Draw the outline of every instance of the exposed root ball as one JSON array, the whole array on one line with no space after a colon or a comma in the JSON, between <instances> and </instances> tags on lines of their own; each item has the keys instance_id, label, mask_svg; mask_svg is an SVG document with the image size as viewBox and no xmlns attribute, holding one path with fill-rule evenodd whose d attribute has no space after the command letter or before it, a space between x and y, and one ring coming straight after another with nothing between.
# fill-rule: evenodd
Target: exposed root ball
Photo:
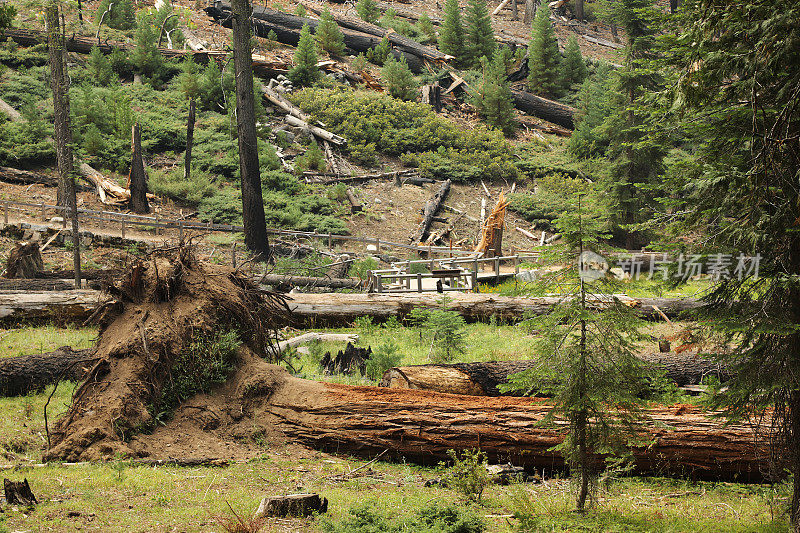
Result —
<instances>
[{"instance_id":1,"label":"exposed root ball","mask_svg":"<svg viewBox=\"0 0 800 533\"><path fill-rule=\"evenodd\" d=\"M108 290L122 302L101 319L101 332L96 355L101 359L77 391L71 407L50 432L51 448L45 455L46 460L60 459L70 461L108 459L118 453L134 454L127 442L131 436L145 428L153 427L163 389L171 383L174 362L189 348L189 342L199 337L210 338L222 331L236 331L241 341L251 352L270 360L275 328L286 321L288 312L282 297L258 290L251 282L229 268L200 263L195 258L190 247L156 250L147 260L130 267Z\"/></svg>"}]
</instances>

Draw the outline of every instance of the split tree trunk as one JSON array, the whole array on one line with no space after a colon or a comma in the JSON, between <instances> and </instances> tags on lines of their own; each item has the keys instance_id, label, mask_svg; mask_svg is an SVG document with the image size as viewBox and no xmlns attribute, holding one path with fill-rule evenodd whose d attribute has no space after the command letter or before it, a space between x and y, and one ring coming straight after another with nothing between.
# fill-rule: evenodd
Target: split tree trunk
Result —
<instances>
[{"instance_id":1,"label":"split tree trunk","mask_svg":"<svg viewBox=\"0 0 800 533\"><path fill-rule=\"evenodd\" d=\"M184 179L189 182L191 178L191 163L193 143L193 137L195 122L195 110L196 106L194 98L192 98L189 103L189 107L187 123L187 140L184 161Z\"/></svg>"},{"instance_id":2,"label":"split tree trunk","mask_svg":"<svg viewBox=\"0 0 800 533\"><path fill-rule=\"evenodd\" d=\"M422 88L422 102L431 106L438 113L442 111L441 86L437 83L429 85L424 85Z\"/></svg>"},{"instance_id":3,"label":"split tree trunk","mask_svg":"<svg viewBox=\"0 0 800 533\"><path fill-rule=\"evenodd\" d=\"M252 15L252 9L249 0L233 0L231 6L232 18L236 99L236 111L243 211L243 221L246 247L264 260L269 257L269 246L264 211L258 155L258 149L255 120L250 20Z\"/></svg>"},{"instance_id":4,"label":"split tree trunk","mask_svg":"<svg viewBox=\"0 0 800 533\"><path fill-rule=\"evenodd\" d=\"M128 187L130 191L130 208L134 213L145 214L150 212L147 196L147 180L142 155L140 129L138 121L132 127L131 146L132 160L128 180Z\"/></svg>"},{"instance_id":5,"label":"split tree trunk","mask_svg":"<svg viewBox=\"0 0 800 533\"><path fill-rule=\"evenodd\" d=\"M94 349L74 350L67 345L51 352L39 354L5 358L0 358L0 396L18 396L27 394L32 391L41 390L46 386L54 383L58 380L77 381L82 380L91 366L94 355Z\"/></svg>"},{"instance_id":6,"label":"split tree trunk","mask_svg":"<svg viewBox=\"0 0 800 533\"><path fill-rule=\"evenodd\" d=\"M420 243L427 238L430 227L433 221L433 218L446 198L449 192L451 184L451 180L447 179L441 186L431 199L427 202L423 210L423 219L417 231L410 241Z\"/></svg>"},{"instance_id":7,"label":"split tree trunk","mask_svg":"<svg viewBox=\"0 0 800 533\"><path fill-rule=\"evenodd\" d=\"M380 383L382 387L415 389L446 393L482 396L499 396L503 395L518 396L522 394L502 394L498 389L498 385L506 383L509 375L536 367L539 362L535 360L520 361L482 362L447 364L435 364L394 367L385 372ZM666 378L680 386L700 383L705 376L714 375L725 381L730 375L717 361L700 357L695 353L684 352L680 354L666 353L640 354L638 357L653 367L664 371Z\"/></svg>"}]
</instances>

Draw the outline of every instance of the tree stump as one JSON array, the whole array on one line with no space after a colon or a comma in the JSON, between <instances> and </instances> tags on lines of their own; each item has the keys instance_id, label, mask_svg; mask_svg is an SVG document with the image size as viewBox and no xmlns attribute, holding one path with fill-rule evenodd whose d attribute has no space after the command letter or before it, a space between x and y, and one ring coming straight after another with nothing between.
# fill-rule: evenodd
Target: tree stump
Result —
<instances>
[{"instance_id":1,"label":"tree stump","mask_svg":"<svg viewBox=\"0 0 800 533\"><path fill-rule=\"evenodd\" d=\"M437 82L431 85L426 85L422 87L422 102L431 105L437 113L442 111L441 88Z\"/></svg>"},{"instance_id":2,"label":"tree stump","mask_svg":"<svg viewBox=\"0 0 800 533\"><path fill-rule=\"evenodd\" d=\"M353 346L349 341L344 351L339 351L334 359L329 351L325 354L320 364L321 370L327 374L343 374L350 375L354 373L358 370L361 376L364 376L366 371L366 363L372 354L371 347L365 349Z\"/></svg>"},{"instance_id":3,"label":"tree stump","mask_svg":"<svg viewBox=\"0 0 800 533\"><path fill-rule=\"evenodd\" d=\"M34 242L19 242L10 253L7 261L5 277L10 278L35 278L38 272L42 271L44 268L43 262L38 243Z\"/></svg>"},{"instance_id":4,"label":"tree stump","mask_svg":"<svg viewBox=\"0 0 800 533\"><path fill-rule=\"evenodd\" d=\"M258 509L255 514L254 519L265 517L306 517L311 515L316 512L321 514L327 511L328 502L326 498L322 498L317 494L296 494L292 495L267 497L262 500Z\"/></svg>"},{"instance_id":5,"label":"tree stump","mask_svg":"<svg viewBox=\"0 0 800 533\"><path fill-rule=\"evenodd\" d=\"M6 501L10 505L15 505L32 506L38 503L38 502L31 490L27 479L25 479L21 482L16 482L5 478L4 481L4 493Z\"/></svg>"}]
</instances>

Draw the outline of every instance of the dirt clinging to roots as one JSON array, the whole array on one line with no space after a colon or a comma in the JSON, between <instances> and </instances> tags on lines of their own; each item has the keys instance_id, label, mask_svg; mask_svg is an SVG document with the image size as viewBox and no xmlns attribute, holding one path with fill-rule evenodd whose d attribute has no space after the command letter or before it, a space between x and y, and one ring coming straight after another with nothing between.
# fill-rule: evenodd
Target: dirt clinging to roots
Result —
<instances>
[{"instance_id":1,"label":"dirt clinging to roots","mask_svg":"<svg viewBox=\"0 0 800 533\"><path fill-rule=\"evenodd\" d=\"M288 310L282 297L262 291L237 272L229 268L199 262L188 245L175 248L156 250L145 260L132 266L107 289L118 300L100 319L100 334L96 353L99 360L75 394L70 408L50 429L50 447L44 459L73 461L109 459L119 455L138 456L149 455L150 451L134 436L155 426L154 407L159 403L163 389L172 376L172 365L193 337L235 329L242 342L237 363L237 367L260 358L272 360L275 329L287 320ZM225 386L242 396L247 392L232 383Z\"/></svg>"}]
</instances>

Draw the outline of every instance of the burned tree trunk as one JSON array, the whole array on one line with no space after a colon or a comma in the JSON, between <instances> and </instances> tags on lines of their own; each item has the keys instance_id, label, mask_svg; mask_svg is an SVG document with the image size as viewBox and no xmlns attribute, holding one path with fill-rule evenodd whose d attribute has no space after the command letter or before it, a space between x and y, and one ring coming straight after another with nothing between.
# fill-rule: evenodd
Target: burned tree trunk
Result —
<instances>
[{"instance_id":1,"label":"burned tree trunk","mask_svg":"<svg viewBox=\"0 0 800 533\"><path fill-rule=\"evenodd\" d=\"M501 396L498 385L508 382L509 375L534 368L540 363L535 360L513 361L418 365L392 368L385 372L380 383L382 387L417 389L446 393L485 396ZM700 383L705 376L715 376L724 381L731 374L716 361L700 357L695 353L684 352L680 354L669 353L642 354L637 356L654 368L665 372L665 377L680 386ZM522 395L505 393L505 395Z\"/></svg>"},{"instance_id":2,"label":"burned tree trunk","mask_svg":"<svg viewBox=\"0 0 800 533\"><path fill-rule=\"evenodd\" d=\"M427 238L430 227L433 221L433 218L446 198L449 192L451 184L451 180L447 179L441 186L431 199L428 201L423 210L423 219L415 235L411 238L411 242L421 243Z\"/></svg>"},{"instance_id":3,"label":"burned tree trunk","mask_svg":"<svg viewBox=\"0 0 800 533\"><path fill-rule=\"evenodd\" d=\"M32 391L41 390L46 386L54 383L59 380L78 381L84 378L94 360L94 349L74 350L67 345L52 352L0 359L0 396L18 396L27 394Z\"/></svg>"},{"instance_id":4,"label":"burned tree trunk","mask_svg":"<svg viewBox=\"0 0 800 533\"><path fill-rule=\"evenodd\" d=\"M38 243L34 242L21 242L14 247L9 254L6 265L5 274L5 278L35 278L38 272L43 269L43 261Z\"/></svg>"},{"instance_id":5,"label":"burned tree trunk","mask_svg":"<svg viewBox=\"0 0 800 533\"><path fill-rule=\"evenodd\" d=\"M193 137L195 122L195 110L196 106L194 97L189 102L189 107L187 123L187 135L186 150L184 156L184 179L188 182L191 178L191 163L193 143Z\"/></svg>"},{"instance_id":6,"label":"burned tree trunk","mask_svg":"<svg viewBox=\"0 0 800 533\"><path fill-rule=\"evenodd\" d=\"M56 204L69 209L72 222L73 248L73 266L75 273L75 286L80 288L80 254L76 191L73 160L69 102L69 78L67 72L65 37L61 25L59 4L57 0L49 0L45 9L51 79L50 83L53 96L55 141L59 181ZM63 214L66 219L66 209Z\"/></svg>"},{"instance_id":7,"label":"burned tree trunk","mask_svg":"<svg viewBox=\"0 0 800 533\"><path fill-rule=\"evenodd\" d=\"M264 260L269 257L269 246L264 211L258 155L258 143L255 120L250 20L252 15L252 8L249 0L233 0L231 5L233 36L237 122L240 175L243 211L243 221L246 247Z\"/></svg>"},{"instance_id":8,"label":"burned tree trunk","mask_svg":"<svg viewBox=\"0 0 800 533\"><path fill-rule=\"evenodd\" d=\"M442 111L441 86L437 83L430 85L426 85L422 87L422 102L431 106L438 113Z\"/></svg>"},{"instance_id":9,"label":"burned tree trunk","mask_svg":"<svg viewBox=\"0 0 800 533\"><path fill-rule=\"evenodd\" d=\"M569 106L522 91L512 90L512 95L515 107L524 112L568 129L574 129L574 117L576 110Z\"/></svg>"},{"instance_id":10,"label":"burned tree trunk","mask_svg":"<svg viewBox=\"0 0 800 533\"><path fill-rule=\"evenodd\" d=\"M130 191L130 208L134 213L143 214L149 213L150 210L147 198L147 179L144 167L142 155L140 129L139 124L137 121L132 127L131 146L132 160L128 178L128 187Z\"/></svg>"}]
</instances>

